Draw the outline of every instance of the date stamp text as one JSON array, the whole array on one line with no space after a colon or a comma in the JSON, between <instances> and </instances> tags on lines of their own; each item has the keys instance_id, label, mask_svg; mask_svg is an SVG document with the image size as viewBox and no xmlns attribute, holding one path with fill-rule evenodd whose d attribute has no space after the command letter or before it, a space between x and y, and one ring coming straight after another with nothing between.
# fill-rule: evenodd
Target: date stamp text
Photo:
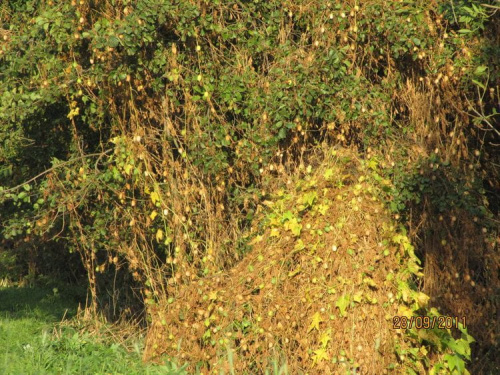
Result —
<instances>
[{"instance_id":1,"label":"date stamp text","mask_svg":"<svg viewBox=\"0 0 500 375\"><path fill-rule=\"evenodd\" d=\"M419 329L432 329L436 328L441 329L450 329L454 328L459 329L461 324L462 328L466 328L466 317L464 316L461 317L457 316L454 317L450 316L440 316L436 317L424 316L413 316L409 317L403 316L393 316L393 329L410 329L414 328Z\"/></svg>"}]
</instances>

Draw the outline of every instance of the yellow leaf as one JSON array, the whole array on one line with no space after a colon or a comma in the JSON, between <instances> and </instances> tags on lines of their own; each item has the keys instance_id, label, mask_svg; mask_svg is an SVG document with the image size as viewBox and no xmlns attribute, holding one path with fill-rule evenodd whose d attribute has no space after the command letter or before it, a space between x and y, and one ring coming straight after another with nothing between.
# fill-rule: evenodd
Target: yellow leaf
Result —
<instances>
[{"instance_id":1,"label":"yellow leaf","mask_svg":"<svg viewBox=\"0 0 500 375\"><path fill-rule=\"evenodd\" d=\"M313 365L314 365L324 360L329 360L329 357L324 348L321 348L314 351L314 355L312 357L313 361Z\"/></svg>"},{"instance_id":2,"label":"yellow leaf","mask_svg":"<svg viewBox=\"0 0 500 375\"><path fill-rule=\"evenodd\" d=\"M285 230L290 230L295 236L299 236L302 228L302 225L298 223L298 222L296 218L293 218L285 223L284 226Z\"/></svg>"},{"instance_id":3,"label":"yellow leaf","mask_svg":"<svg viewBox=\"0 0 500 375\"><path fill-rule=\"evenodd\" d=\"M217 299L217 291L211 291L209 294L209 299L212 300L212 301Z\"/></svg>"},{"instance_id":4,"label":"yellow leaf","mask_svg":"<svg viewBox=\"0 0 500 375\"><path fill-rule=\"evenodd\" d=\"M323 205L323 204L318 206L318 212L322 215L324 216L328 210L329 209L329 205Z\"/></svg>"},{"instance_id":5,"label":"yellow leaf","mask_svg":"<svg viewBox=\"0 0 500 375\"><path fill-rule=\"evenodd\" d=\"M132 165L128 164L124 167L124 169L125 173L129 175L130 174L133 167Z\"/></svg>"},{"instance_id":6,"label":"yellow leaf","mask_svg":"<svg viewBox=\"0 0 500 375\"><path fill-rule=\"evenodd\" d=\"M159 229L156 234L156 239L159 243L163 238L164 236L164 232L160 229Z\"/></svg>"},{"instance_id":7,"label":"yellow leaf","mask_svg":"<svg viewBox=\"0 0 500 375\"><path fill-rule=\"evenodd\" d=\"M426 307L430 298L429 296L421 292L420 291L417 295L416 300L420 308L421 307Z\"/></svg>"},{"instance_id":8,"label":"yellow leaf","mask_svg":"<svg viewBox=\"0 0 500 375\"><path fill-rule=\"evenodd\" d=\"M333 175L333 170L331 169L327 169L324 174L323 176L325 180L329 180Z\"/></svg>"},{"instance_id":9,"label":"yellow leaf","mask_svg":"<svg viewBox=\"0 0 500 375\"><path fill-rule=\"evenodd\" d=\"M410 296L411 292L411 291L407 283L403 282L404 283L400 283L399 288L400 286L400 291L404 302L408 302L408 297Z\"/></svg>"},{"instance_id":10,"label":"yellow leaf","mask_svg":"<svg viewBox=\"0 0 500 375\"><path fill-rule=\"evenodd\" d=\"M74 118L74 117L79 115L79 108L77 107L75 108L70 110L70 111L67 116L70 120Z\"/></svg>"},{"instance_id":11,"label":"yellow leaf","mask_svg":"<svg viewBox=\"0 0 500 375\"><path fill-rule=\"evenodd\" d=\"M363 279L363 283L371 287L376 288L377 286L373 279L369 278L370 277L366 277Z\"/></svg>"},{"instance_id":12,"label":"yellow leaf","mask_svg":"<svg viewBox=\"0 0 500 375\"><path fill-rule=\"evenodd\" d=\"M357 292L353 297L353 301L358 302L356 303L361 303L363 294L363 292Z\"/></svg>"},{"instance_id":13,"label":"yellow leaf","mask_svg":"<svg viewBox=\"0 0 500 375\"><path fill-rule=\"evenodd\" d=\"M271 216L269 219L269 226L274 227L282 225L279 218L275 216Z\"/></svg>"},{"instance_id":14,"label":"yellow leaf","mask_svg":"<svg viewBox=\"0 0 500 375\"><path fill-rule=\"evenodd\" d=\"M326 348L328 344L329 341L331 341L331 335L330 337L331 329L328 329L325 333L324 331L320 338L320 342L323 348Z\"/></svg>"},{"instance_id":15,"label":"yellow leaf","mask_svg":"<svg viewBox=\"0 0 500 375\"><path fill-rule=\"evenodd\" d=\"M373 305L377 304L378 303L378 299L375 297L366 296L366 301Z\"/></svg>"},{"instance_id":16,"label":"yellow leaf","mask_svg":"<svg viewBox=\"0 0 500 375\"><path fill-rule=\"evenodd\" d=\"M336 301L335 305L339 308L341 317L344 317L347 309L350 303L350 296L348 295L343 295Z\"/></svg>"},{"instance_id":17,"label":"yellow leaf","mask_svg":"<svg viewBox=\"0 0 500 375\"><path fill-rule=\"evenodd\" d=\"M408 318L409 318L413 315L413 311L407 307L403 305L400 305L398 309L398 311L397 315L400 316L404 316Z\"/></svg>"},{"instance_id":18,"label":"yellow leaf","mask_svg":"<svg viewBox=\"0 0 500 375\"><path fill-rule=\"evenodd\" d=\"M312 321L308 329L308 332L313 331L311 330L315 329L319 331L319 326L322 321L323 321L319 312L317 312L313 315L312 320Z\"/></svg>"},{"instance_id":19,"label":"yellow leaf","mask_svg":"<svg viewBox=\"0 0 500 375\"><path fill-rule=\"evenodd\" d=\"M280 235L280 233L278 229L276 228L272 228L271 231L270 236L273 237L279 237Z\"/></svg>"},{"instance_id":20,"label":"yellow leaf","mask_svg":"<svg viewBox=\"0 0 500 375\"><path fill-rule=\"evenodd\" d=\"M153 204L157 204L155 203L159 200L159 196L157 192L153 191L152 193L151 191L150 197Z\"/></svg>"},{"instance_id":21,"label":"yellow leaf","mask_svg":"<svg viewBox=\"0 0 500 375\"><path fill-rule=\"evenodd\" d=\"M154 220L158 214L156 211L152 211L150 215L151 220Z\"/></svg>"}]
</instances>

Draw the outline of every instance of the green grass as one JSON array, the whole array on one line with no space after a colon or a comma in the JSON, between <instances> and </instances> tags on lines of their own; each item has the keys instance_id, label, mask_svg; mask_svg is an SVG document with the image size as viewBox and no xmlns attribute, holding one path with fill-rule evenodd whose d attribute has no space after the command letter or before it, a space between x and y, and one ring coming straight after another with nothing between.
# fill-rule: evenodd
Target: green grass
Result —
<instances>
[{"instance_id":1,"label":"green grass","mask_svg":"<svg viewBox=\"0 0 500 375\"><path fill-rule=\"evenodd\" d=\"M168 361L163 365L146 365L141 362L141 342L134 343L135 351L129 352L120 345L112 342L104 343L86 334L81 334L69 326L58 329L59 334L54 335L54 326L64 318L68 319L76 314L78 290L67 288L61 290L51 287L21 288L0 288L0 374L9 375L42 374L182 374L186 372Z\"/></svg>"}]
</instances>

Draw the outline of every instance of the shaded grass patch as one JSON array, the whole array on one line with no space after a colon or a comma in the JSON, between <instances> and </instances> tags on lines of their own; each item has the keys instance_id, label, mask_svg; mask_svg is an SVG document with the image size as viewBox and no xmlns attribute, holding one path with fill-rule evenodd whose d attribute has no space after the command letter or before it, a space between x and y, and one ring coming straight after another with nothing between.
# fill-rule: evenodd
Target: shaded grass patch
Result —
<instances>
[{"instance_id":1,"label":"shaded grass patch","mask_svg":"<svg viewBox=\"0 0 500 375\"><path fill-rule=\"evenodd\" d=\"M0 289L0 373L5 374L117 374L184 374L182 368L170 363L145 365L141 360L142 341L138 338L133 344L134 349L130 352L120 344L108 339L100 340L86 333L82 333L69 325L72 321L67 319L76 315L80 295L77 290L69 287L37 287L33 288L8 288Z\"/></svg>"}]
</instances>

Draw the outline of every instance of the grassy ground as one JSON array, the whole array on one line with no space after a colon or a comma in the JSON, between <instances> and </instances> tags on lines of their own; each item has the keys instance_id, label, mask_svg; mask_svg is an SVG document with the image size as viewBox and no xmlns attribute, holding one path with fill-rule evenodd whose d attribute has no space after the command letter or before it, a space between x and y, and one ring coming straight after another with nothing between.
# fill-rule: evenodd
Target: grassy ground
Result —
<instances>
[{"instance_id":1,"label":"grassy ground","mask_svg":"<svg viewBox=\"0 0 500 375\"><path fill-rule=\"evenodd\" d=\"M76 314L77 302L75 290L49 287L22 288L11 287L9 288L0 288L0 374L10 375L41 374L181 374L185 372L172 364L145 366L141 361L140 353L142 346L140 341L135 342L135 351L129 352L117 343L99 341L87 335L79 333L68 325L58 325L57 323L70 318Z\"/></svg>"}]
</instances>

